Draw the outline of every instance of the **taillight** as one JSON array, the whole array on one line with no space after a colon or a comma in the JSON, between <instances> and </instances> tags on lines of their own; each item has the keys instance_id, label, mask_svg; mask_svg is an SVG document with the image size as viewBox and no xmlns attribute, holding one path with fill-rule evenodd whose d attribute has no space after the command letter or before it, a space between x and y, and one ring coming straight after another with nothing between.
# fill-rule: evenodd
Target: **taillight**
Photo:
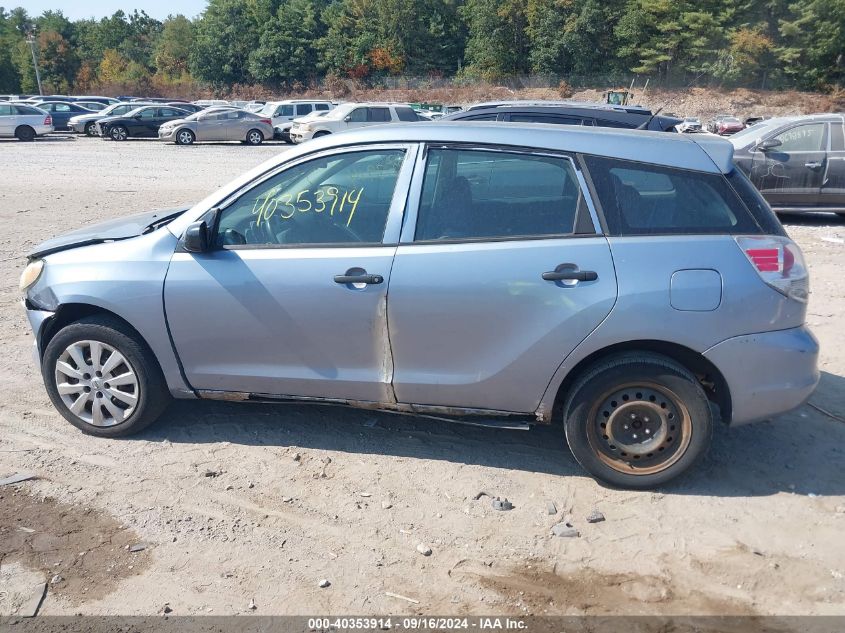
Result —
<instances>
[{"instance_id":1,"label":"taillight","mask_svg":"<svg viewBox=\"0 0 845 633\"><path fill-rule=\"evenodd\" d=\"M261 122L270 125L272 125L272 123L271 119L261 119Z\"/></svg>"},{"instance_id":2,"label":"taillight","mask_svg":"<svg viewBox=\"0 0 845 633\"><path fill-rule=\"evenodd\" d=\"M761 237L742 236L734 238L737 243L760 276L766 283L785 295L800 302L806 302L809 294L809 281L807 269L800 248L793 242L787 238L779 236L769 236Z\"/></svg>"},{"instance_id":3,"label":"taillight","mask_svg":"<svg viewBox=\"0 0 845 633\"><path fill-rule=\"evenodd\" d=\"M46 126L52 125L52 119L51 115L48 114L45 118L44 123L45 127Z\"/></svg>"}]
</instances>

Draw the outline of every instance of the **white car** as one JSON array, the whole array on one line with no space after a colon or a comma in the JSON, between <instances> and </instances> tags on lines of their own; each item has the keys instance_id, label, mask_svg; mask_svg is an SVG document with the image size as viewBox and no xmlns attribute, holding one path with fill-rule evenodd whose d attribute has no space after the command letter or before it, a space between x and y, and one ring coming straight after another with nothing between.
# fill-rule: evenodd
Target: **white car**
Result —
<instances>
[{"instance_id":1,"label":"white car","mask_svg":"<svg viewBox=\"0 0 845 633\"><path fill-rule=\"evenodd\" d=\"M50 114L34 106L7 102L0 104L0 137L15 137L23 141L32 141L38 136L53 132L54 128Z\"/></svg>"},{"instance_id":2,"label":"white car","mask_svg":"<svg viewBox=\"0 0 845 633\"><path fill-rule=\"evenodd\" d=\"M317 111L328 112L336 106L331 101L313 100L285 100L268 102L256 113L271 119L277 137L287 142L291 142L289 131L293 123L294 119L305 116Z\"/></svg>"},{"instance_id":3,"label":"white car","mask_svg":"<svg viewBox=\"0 0 845 633\"><path fill-rule=\"evenodd\" d=\"M216 99L204 99L202 100L198 100L191 102L195 105L204 107L217 106L223 106L230 105L230 102L226 100Z\"/></svg>"},{"instance_id":4,"label":"white car","mask_svg":"<svg viewBox=\"0 0 845 633\"><path fill-rule=\"evenodd\" d=\"M687 117L683 119L682 123L677 126L678 131L682 133L686 133L701 132L703 127L702 123L699 118L695 117Z\"/></svg>"},{"instance_id":5,"label":"white car","mask_svg":"<svg viewBox=\"0 0 845 633\"><path fill-rule=\"evenodd\" d=\"M346 103L338 106L326 115L312 121L298 122L290 129L290 136L294 144L329 134L368 126L391 123L425 121L408 104L380 103L373 103Z\"/></svg>"}]
</instances>

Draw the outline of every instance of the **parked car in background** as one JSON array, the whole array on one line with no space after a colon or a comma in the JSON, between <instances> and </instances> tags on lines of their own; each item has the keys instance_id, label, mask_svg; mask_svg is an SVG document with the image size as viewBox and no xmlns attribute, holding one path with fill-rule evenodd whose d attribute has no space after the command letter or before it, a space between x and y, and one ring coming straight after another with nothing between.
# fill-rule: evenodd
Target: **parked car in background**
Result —
<instances>
[{"instance_id":1,"label":"parked car in background","mask_svg":"<svg viewBox=\"0 0 845 633\"><path fill-rule=\"evenodd\" d=\"M99 112L83 114L72 117L68 120L68 126L71 131L89 136L94 136L98 135L98 130L96 126L97 121L105 118L123 115L144 105L155 105L148 103L116 103Z\"/></svg>"},{"instance_id":2,"label":"parked car in background","mask_svg":"<svg viewBox=\"0 0 845 633\"><path fill-rule=\"evenodd\" d=\"M202 99L200 100L196 100L192 102L195 105L206 107L222 105L230 105L229 101L220 99Z\"/></svg>"},{"instance_id":3,"label":"parked car in background","mask_svg":"<svg viewBox=\"0 0 845 633\"><path fill-rule=\"evenodd\" d=\"M97 96L86 96L76 95L78 96L73 96L71 100L74 102L78 102L82 101L87 102L93 102L100 103L106 106L111 105L115 103L119 103L121 101L119 99L111 97Z\"/></svg>"},{"instance_id":4,"label":"parked car in background","mask_svg":"<svg viewBox=\"0 0 845 633\"><path fill-rule=\"evenodd\" d=\"M14 102L0 102L0 137L14 137L23 141L32 141L38 136L50 133L54 130L51 115L45 111L33 106L18 104Z\"/></svg>"},{"instance_id":5,"label":"parked car in background","mask_svg":"<svg viewBox=\"0 0 845 633\"><path fill-rule=\"evenodd\" d=\"M273 130L270 119L242 109L211 109L195 113L187 117L167 122L158 129L159 140L174 142L181 145L190 145L198 141L238 141L251 145L259 145L266 139L273 138Z\"/></svg>"},{"instance_id":6,"label":"parked car in background","mask_svg":"<svg viewBox=\"0 0 845 633\"><path fill-rule=\"evenodd\" d=\"M207 109L203 106L200 106L192 103L182 102L166 102L165 105L172 106L190 113L198 112Z\"/></svg>"},{"instance_id":7,"label":"parked car in background","mask_svg":"<svg viewBox=\"0 0 845 633\"><path fill-rule=\"evenodd\" d=\"M645 124L647 130L673 132L681 120L677 118L653 114L650 110L641 108L584 103L552 102L505 102L491 105L475 105L465 110L445 116L440 121L495 121L515 123L543 123L567 125L624 128L637 128Z\"/></svg>"},{"instance_id":8,"label":"parked car in background","mask_svg":"<svg viewBox=\"0 0 845 633\"><path fill-rule=\"evenodd\" d=\"M703 127L702 123L700 119L696 117L685 117L681 123L677 127L678 131L682 133L688 133L701 132Z\"/></svg>"},{"instance_id":9,"label":"parked car in background","mask_svg":"<svg viewBox=\"0 0 845 633\"><path fill-rule=\"evenodd\" d=\"M54 130L65 130L69 129L68 123L71 117L83 114L91 114L92 110L80 106L69 102L55 102L52 101L39 103L36 107L51 114Z\"/></svg>"},{"instance_id":10,"label":"parked car in background","mask_svg":"<svg viewBox=\"0 0 845 633\"><path fill-rule=\"evenodd\" d=\"M122 115L99 119L96 123L99 135L108 140L123 141L131 137L142 138L157 138L159 127L166 122L187 117L189 113L171 106L156 105L139 107Z\"/></svg>"},{"instance_id":11,"label":"parked car in background","mask_svg":"<svg viewBox=\"0 0 845 633\"><path fill-rule=\"evenodd\" d=\"M719 115L709 122L707 128L712 133L724 136L734 134L744 129L745 125L740 119L734 116L726 115Z\"/></svg>"},{"instance_id":12,"label":"parked car in background","mask_svg":"<svg viewBox=\"0 0 845 633\"><path fill-rule=\"evenodd\" d=\"M249 102L248 102L244 108L248 111L253 112L257 112L263 108L267 101L259 100L254 100Z\"/></svg>"},{"instance_id":13,"label":"parked car in background","mask_svg":"<svg viewBox=\"0 0 845 633\"><path fill-rule=\"evenodd\" d=\"M279 139L283 138L288 142L292 142L290 139L289 133L293 126L300 125L304 125L308 124L314 120L326 115L328 111L324 110L315 110L309 114L295 119L289 128L285 123L284 125L274 129L274 138Z\"/></svg>"},{"instance_id":14,"label":"parked car in background","mask_svg":"<svg viewBox=\"0 0 845 633\"><path fill-rule=\"evenodd\" d=\"M749 178L776 212L834 212L845 218L845 117L841 114L821 114L817 115L774 118L760 122L732 136L730 140L734 147L734 158L737 165Z\"/></svg>"},{"instance_id":15,"label":"parked car in background","mask_svg":"<svg viewBox=\"0 0 845 633\"><path fill-rule=\"evenodd\" d=\"M408 104L384 103L343 103L319 118L292 126L289 133L292 141L298 143L330 134L368 126L392 123L421 121L419 117Z\"/></svg>"},{"instance_id":16,"label":"parked car in background","mask_svg":"<svg viewBox=\"0 0 845 633\"><path fill-rule=\"evenodd\" d=\"M276 137L287 142L291 142L289 130L292 126L294 119L306 116L315 111L327 112L333 109L335 105L330 101L300 100L268 101L257 113L271 119L273 128L276 132Z\"/></svg>"},{"instance_id":17,"label":"parked car in background","mask_svg":"<svg viewBox=\"0 0 845 633\"><path fill-rule=\"evenodd\" d=\"M74 104L75 105L85 108L93 112L98 112L102 111L107 108L109 104L105 104L95 101L75 101Z\"/></svg>"},{"instance_id":18,"label":"parked car in background","mask_svg":"<svg viewBox=\"0 0 845 633\"><path fill-rule=\"evenodd\" d=\"M46 390L54 406L75 427L94 436L113 437L136 433L156 420L173 397L251 402L324 402L503 426L556 423L578 462L593 476L612 485L640 489L660 486L685 472L705 454L715 427L767 419L800 406L818 385L818 344L806 326L808 275L802 253L733 161L731 144L715 137L565 126L477 125L430 122L410 125L385 125L320 139L277 156L191 207L124 217L54 238L30 250L20 285ZM508 452L508 447L492 441L489 450Z\"/></svg>"}]
</instances>

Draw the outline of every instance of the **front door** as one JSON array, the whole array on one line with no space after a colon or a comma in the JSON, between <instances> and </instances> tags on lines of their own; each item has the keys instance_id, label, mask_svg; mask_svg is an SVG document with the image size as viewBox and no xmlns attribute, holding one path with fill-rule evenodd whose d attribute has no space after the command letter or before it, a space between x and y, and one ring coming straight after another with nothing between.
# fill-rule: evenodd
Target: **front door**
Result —
<instances>
[{"instance_id":1,"label":"front door","mask_svg":"<svg viewBox=\"0 0 845 633\"><path fill-rule=\"evenodd\" d=\"M773 208L804 207L814 207L818 205L821 186L826 168L827 124L821 122L797 124L768 138L779 140L781 144L765 151L755 150L752 165L751 180Z\"/></svg>"},{"instance_id":2,"label":"front door","mask_svg":"<svg viewBox=\"0 0 845 633\"><path fill-rule=\"evenodd\" d=\"M415 222L413 211L407 220L390 279L388 318L394 362L394 390L399 403L493 409L526 413L534 411L559 364L607 316L616 298L617 284L607 239L596 234L572 160L566 156L443 147L429 149Z\"/></svg>"},{"instance_id":3,"label":"front door","mask_svg":"<svg viewBox=\"0 0 845 633\"><path fill-rule=\"evenodd\" d=\"M386 321L386 296L416 146L403 144L334 150L305 159L252 184L221 205L214 249L205 253L175 252L165 282L165 308L174 343L188 380L194 389L387 402L393 402L391 364Z\"/></svg>"}]
</instances>

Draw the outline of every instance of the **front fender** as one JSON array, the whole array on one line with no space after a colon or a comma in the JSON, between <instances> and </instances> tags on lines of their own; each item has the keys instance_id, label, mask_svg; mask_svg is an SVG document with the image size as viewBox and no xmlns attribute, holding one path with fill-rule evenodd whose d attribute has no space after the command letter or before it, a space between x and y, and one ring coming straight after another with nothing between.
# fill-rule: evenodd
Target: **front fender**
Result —
<instances>
[{"instance_id":1,"label":"front fender","mask_svg":"<svg viewBox=\"0 0 845 633\"><path fill-rule=\"evenodd\" d=\"M89 306L113 313L127 322L141 335L157 359L172 395L185 397L193 392L182 376L180 365L170 340L163 303L163 284L170 261L178 240L172 233L163 228L146 235L128 239L70 249L45 256L45 267L40 279L27 291L27 302L35 309L58 313L63 306L77 305Z\"/></svg>"}]
</instances>

